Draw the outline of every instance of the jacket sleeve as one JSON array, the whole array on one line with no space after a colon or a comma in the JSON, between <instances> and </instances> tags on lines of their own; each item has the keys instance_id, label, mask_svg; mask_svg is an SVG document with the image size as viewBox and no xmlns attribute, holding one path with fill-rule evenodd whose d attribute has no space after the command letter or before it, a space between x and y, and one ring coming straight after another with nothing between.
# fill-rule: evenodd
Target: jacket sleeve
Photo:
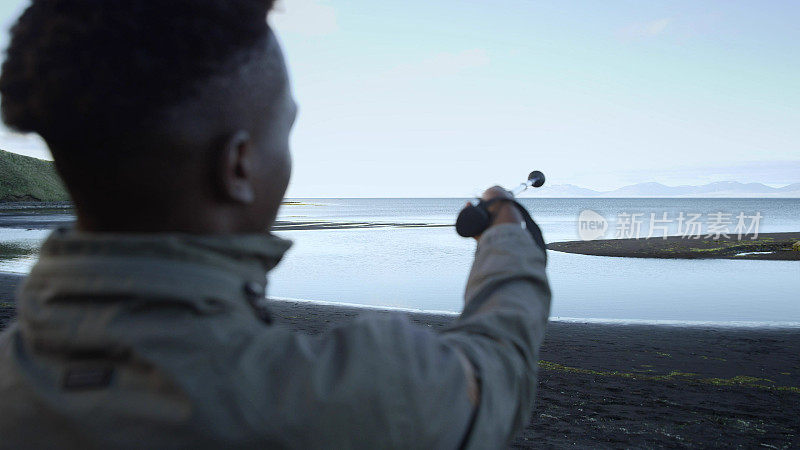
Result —
<instances>
[{"instance_id":1,"label":"jacket sleeve","mask_svg":"<svg viewBox=\"0 0 800 450\"><path fill-rule=\"evenodd\" d=\"M480 240L466 290L466 304L463 314L441 333L413 324L403 315L361 316L355 322L315 336L295 336L285 344L271 343L272 349L281 348L283 356L273 355L287 377L281 384L281 395L273 400L291 410L305 412L294 440L310 447L322 446L416 448L496 448L510 439L516 431L528 421L534 398L538 348L542 340L548 315L550 295L544 269L544 251L536 245L528 232L515 225L498 225L488 230ZM473 374L479 383L479 398L469 398ZM306 433L307 429L316 429L320 433Z\"/></svg>"},{"instance_id":2,"label":"jacket sleeve","mask_svg":"<svg viewBox=\"0 0 800 450\"><path fill-rule=\"evenodd\" d=\"M479 399L465 442L467 448L489 448L508 441L529 421L535 398L539 348L543 340L546 325L549 315L551 295L545 271L545 250L536 245L529 232L514 224L492 226L480 239L466 289L465 308L460 318L445 330L441 338L449 345L462 351L472 364L479 387Z\"/></svg>"}]
</instances>

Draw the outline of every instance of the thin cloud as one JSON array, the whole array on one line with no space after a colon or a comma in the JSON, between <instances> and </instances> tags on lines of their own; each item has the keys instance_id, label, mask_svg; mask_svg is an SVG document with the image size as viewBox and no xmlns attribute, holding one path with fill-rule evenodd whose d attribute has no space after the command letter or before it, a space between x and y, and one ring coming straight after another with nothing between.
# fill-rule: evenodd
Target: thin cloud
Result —
<instances>
[{"instance_id":1,"label":"thin cloud","mask_svg":"<svg viewBox=\"0 0 800 450\"><path fill-rule=\"evenodd\" d=\"M426 58L413 63L406 63L396 66L390 70L391 76L398 77L421 77L426 78L448 76L453 76L468 70L489 65L490 59L488 52L484 49L480 48L475 48L453 53L451 52L443 52Z\"/></svg>"},{"instance_id":2,"label":"thin cloud","mask_svg":"<svg viewBox=\"0 0 800 450\"><path fill-rule=\"evenodd\" d=\"M669 18L663 18L647 22L634 24L623 29L622 29L620 34L624 37L629 38L650 38L658 36L665 32L673 20Z\"/></svg>"}]
</instances>

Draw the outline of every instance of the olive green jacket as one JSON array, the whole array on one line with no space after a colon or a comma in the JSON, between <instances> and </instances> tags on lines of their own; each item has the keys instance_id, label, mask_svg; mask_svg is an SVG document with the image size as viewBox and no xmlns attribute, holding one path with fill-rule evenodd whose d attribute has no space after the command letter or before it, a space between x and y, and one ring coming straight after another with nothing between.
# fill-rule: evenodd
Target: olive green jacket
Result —
<instances>
[{"instance_id":1,"label":"olive green jacket","mask_svg":"<svg viewBox=\"0 0 800 450\"><path fill-rule=\"evenodd\" d=\"M311 337L262 322L253 306L264 299L267 272L277 264L291 243L270 235L224 236L89 234L58 229L44 243L39 260L18 293L18 320L0 335L0 448L217 448L222 447L319 448L493 448L504 445L529 420L536 389L537 358L549 311L550 294L545 273L545 257L527 232L514 225L499 225L488 230L480 241L466 291L466 305L460 318L440 333L411 324L403 314L358 318L352 323Z\"/></svg>"}]
</instances>

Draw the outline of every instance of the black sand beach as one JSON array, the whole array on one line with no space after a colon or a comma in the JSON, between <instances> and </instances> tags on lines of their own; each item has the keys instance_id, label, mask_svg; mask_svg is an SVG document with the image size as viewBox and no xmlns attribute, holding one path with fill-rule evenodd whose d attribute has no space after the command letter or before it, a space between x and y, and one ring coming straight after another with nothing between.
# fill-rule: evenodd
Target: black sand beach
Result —
<instances>
[{"instance_id":1,"label":"black sand beach","mask_svg":"<svg viewBox=\"0 0 800 450\"><path fill-rule=\"evenodd\" d=\"M800 329L713 328L554 322L549 325L541 355L539 393L531 423L513 442L512 447L591 447L595 448L674 447L797 448L800 444ZM360 314L389 314L393 312L300 302L270 301L268 307L276 325L300 332L314 334L348 322ZM15 314L12 292L21 279L19 275L3 274L0 278L0 328L5 327ZM453 316L403 312L419 324L437 329L454 320Z\"/></svg>"}]
</instances>

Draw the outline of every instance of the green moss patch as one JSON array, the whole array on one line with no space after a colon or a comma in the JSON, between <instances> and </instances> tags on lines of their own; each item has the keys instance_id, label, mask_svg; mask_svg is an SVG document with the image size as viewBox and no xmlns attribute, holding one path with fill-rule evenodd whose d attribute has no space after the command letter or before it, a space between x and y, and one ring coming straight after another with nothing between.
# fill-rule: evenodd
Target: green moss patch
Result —
<instances>
[{"instance_id":1,"label":"green moss patch","mask_svg":"<svg viewBox=\"0 0 800 450\"><path fill-rule=\"evenodd\" d=\"M656 375L630 372L612 371L603 371L572 367L546 361L539 361L539 369L546 370L609 377L617 377L635 380L663 382L668 381L681 381L691 383L719 386L742 387L787 392L800 394L800 387L788 386L777 386L773 380L742 375L729 378L702 378L698 374L673 371L668 374Z\"/></svg>"}]
</instances>

